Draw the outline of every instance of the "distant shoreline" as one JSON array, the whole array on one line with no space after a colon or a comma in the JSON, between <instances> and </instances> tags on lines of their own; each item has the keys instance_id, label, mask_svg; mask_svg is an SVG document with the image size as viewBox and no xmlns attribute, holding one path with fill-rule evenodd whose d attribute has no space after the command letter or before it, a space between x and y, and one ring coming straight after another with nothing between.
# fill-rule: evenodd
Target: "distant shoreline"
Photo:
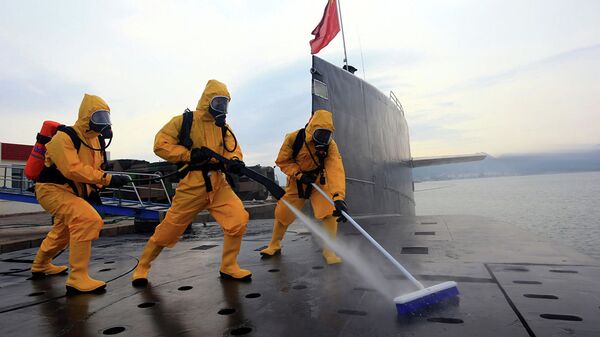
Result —
<instances>
[{"instance_id":1,"label":"distant shoreline","mask_svg":"<svg viewBox=\"0 0 600 337\"><path fill-rule=\"evenodd\" d=\"M586 173L591 173L596 172L600 173L600 170L583 170L581 171L574 171L552 172L535 173L523 174L516 174L494 175L486 175L477 177L477 176L460 177L448 178L432 179L414 180L415 184L421 183L432 182L440 182L458 180L465 180L486 179L491 178L514 177L532 176L551 175L571 174Z\"/></svg>"}]
</instances>

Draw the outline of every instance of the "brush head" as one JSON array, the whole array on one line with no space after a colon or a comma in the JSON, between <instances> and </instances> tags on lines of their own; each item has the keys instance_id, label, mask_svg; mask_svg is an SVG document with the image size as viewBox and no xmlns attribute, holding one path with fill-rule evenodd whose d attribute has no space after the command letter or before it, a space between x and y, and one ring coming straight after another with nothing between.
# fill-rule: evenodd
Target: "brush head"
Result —
<instances>
[{"instance_id":1,"label":"brush head","mask_svg":"<svg viewBox=\"0 0 600 337\"><path fill-rule=\"evenodd\" d=\"M445 282L397 297L394 300L399 315L407 315L428 306L438 303L448 298L453 297L459 294L456 282L452 281Z\"/></svg>"}]
</instances>

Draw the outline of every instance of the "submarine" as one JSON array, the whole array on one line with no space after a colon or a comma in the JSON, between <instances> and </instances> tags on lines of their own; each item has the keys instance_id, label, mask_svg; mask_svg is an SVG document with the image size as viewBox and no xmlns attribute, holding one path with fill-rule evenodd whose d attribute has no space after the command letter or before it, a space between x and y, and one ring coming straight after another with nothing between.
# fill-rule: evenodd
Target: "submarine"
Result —
<instances>
[{"instance_id":1,"label":"submarine","mask_svg":"<svg viewBox=\"0 0 600 337\"><path fill-rule=\"evenodd\" d=\"M65 296L64 275L33 280L27 270L36 252L36 247L0 254L0 336L396 336L600 336L600 265L598 261L575 250L540 238L502 220L468 215L419 216L415 214L413 167L484 159L484 154L419 158L411 157L408 126L401 103L392 92L388 95L347 71L313 55L311 81L313 111L322 108L332 111L336 129L334 135L346 166L347 200L352 215L371 236L427 286L445 281L455 281L460 289L459 297L407 317L398 315L391 300L347 263L327 267L322 260L320 242L299 222L291 225L283 242L283 254L270 259L261 259L258 253L270 240L272 219L251 218L239 257L239 263L253 271L252 281L243 283L218 278L218 269L222 244L218 225L210 222L193 224L192 228L174 248L165 250L153 264L149 288L141 289L131 287L130 277L148 235L135 233L101 238L94 242L90 275L108 282L107 293ZM380 280L400 285L407 292L413 291L405 278L383 260L352 226L341 224L337 239L350 244L378 268ZM67 263L66 253L56 258L57 263Z\"/></svg>"}]
</instances>

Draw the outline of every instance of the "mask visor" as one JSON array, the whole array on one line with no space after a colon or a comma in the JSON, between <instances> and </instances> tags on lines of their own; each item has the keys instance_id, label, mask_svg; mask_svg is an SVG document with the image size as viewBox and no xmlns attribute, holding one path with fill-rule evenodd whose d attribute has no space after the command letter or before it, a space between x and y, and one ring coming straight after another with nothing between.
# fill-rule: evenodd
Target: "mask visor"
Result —
<instances>
[{"instance_id":1,"label":"mask visor","mask_svg":"<svg viewBox=\"0 0 600 337\"><path fill-rule=\"evenodd\" d=\"M92 114L90 120L90 124L104 127L108 125L108 126L112 125L110 118L110 112L106 110L98 110L93 113Z\"/></svg>"},{"instance_id":2,"label":"mask visor","mask_svg":"<svg viewBox=\"0 0 600 337\"><path fill-rule=\"evenodd\" d=\"M229 98L228 98L224 96L216 96L211 100L210 104L210 108L218 115L219 114L227 114L228 110L228 108Z\"/></svg>"},{"instance_id":3,"label":"mask visor","mask_svg":"<svg viewBox=\"0 0 600 337\"><path fill-rule=\"evenodd\" d=\"M316 144L323 145L327 145L330 143L332 136L332 131L328 129L316 129L313 133L313 139Z\"/></svg>"}]
</instances>

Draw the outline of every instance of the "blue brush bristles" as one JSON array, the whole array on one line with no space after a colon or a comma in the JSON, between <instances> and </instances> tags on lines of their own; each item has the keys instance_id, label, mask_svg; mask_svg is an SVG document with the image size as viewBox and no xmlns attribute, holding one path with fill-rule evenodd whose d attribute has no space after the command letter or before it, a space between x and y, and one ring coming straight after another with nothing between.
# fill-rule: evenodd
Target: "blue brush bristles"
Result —
<instances>
[{"instance_id":1,"label":"blue brush bristles","mask_svg":"<svg viewBox=\"0 0 600 337\"><path fill-rule=\"evenodd\" d=\"M444 300L455 296L459 294L459 292L455 282L448 282L427 288L399 297L395 299L398 315L407 315L431 305L438 303Z\"/></svg>"}]
</instances>

